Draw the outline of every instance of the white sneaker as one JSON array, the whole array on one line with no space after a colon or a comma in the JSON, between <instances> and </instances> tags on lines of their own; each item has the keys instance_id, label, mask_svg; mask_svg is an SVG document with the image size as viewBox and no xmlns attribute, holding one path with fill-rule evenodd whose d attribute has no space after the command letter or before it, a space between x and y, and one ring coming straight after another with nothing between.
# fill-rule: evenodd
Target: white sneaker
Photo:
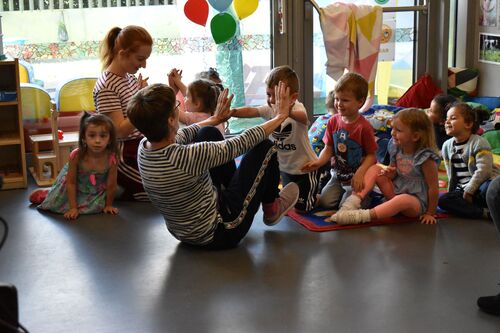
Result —
<instances>
[{"instance_id":1,"label":"white sneaker","mask_svg":"<svg viewBox=\"0 0 500 333\"><path fill-rule=\"evenodd\" d=\"M350 195L350 196L346 198L346 199L342 204L339 210L339 211L348 210L357 210L361 208L361 204L362 200L359 196L355 195Z\"/></svg>"},{"instance_id":2,"label":"white sneaker","mask_svg":"<svg viewBox=\"0 0 500 333\"><path fill-rule=\"evenodd\" d=\"M340 225L359 224L363 223L370 222L371 218L370 215L370 211L367 209L360 209L356 210L347 210L339 211L331 217L331 220L335 222Z\"/></svg>"},{"instance_id":3,"label":"white sneaker","mask_svg":"<svg viewBox=\"0 0 500 333\"><path fill-rule=\"evenodd\" d=\"M281 219L290 209L294 207L298 199L299 195L299 188L297 184L293 182L290 182L281 190L279 195L278 202L278 207L277 211L274 215L267 217L265 215L263 220L265 224L269 226L276 225Z\"/></svg>"}]
</instances>

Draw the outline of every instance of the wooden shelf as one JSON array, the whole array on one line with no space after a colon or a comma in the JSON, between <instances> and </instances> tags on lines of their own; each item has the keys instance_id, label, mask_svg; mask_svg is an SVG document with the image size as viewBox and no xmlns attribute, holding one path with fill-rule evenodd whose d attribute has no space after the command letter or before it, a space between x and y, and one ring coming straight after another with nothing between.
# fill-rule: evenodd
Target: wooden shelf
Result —
<instances>
[{"instance_id":1,"label":"wooden shelf","mask_svg":"<svg viewBox=\"0 0 500 333\"><path fill-rule=\"evenodd\" d=\"M3 189L27 188L27 175L24 138L22 123L22 113L19 77L18 60L16 59L12 61L0 61L0 66L1 88L6 91L15 91L17 95L15 101L0 101L0 174L4 179Z\"/></svg>"}]
</instances>

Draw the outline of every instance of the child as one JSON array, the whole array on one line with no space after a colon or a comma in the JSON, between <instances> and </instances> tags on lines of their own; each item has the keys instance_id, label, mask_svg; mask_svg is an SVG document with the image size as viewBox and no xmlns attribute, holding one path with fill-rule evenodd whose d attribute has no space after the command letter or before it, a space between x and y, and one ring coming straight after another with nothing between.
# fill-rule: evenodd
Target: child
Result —
<instances>
[{"instance_id":1,"label":"child","mask_svg":"<svg viewBox=\"0 0 500 333\"><path fill-rule=\"evenodd\" d=\"M137 147L143 136L130 122L127 118L126 109L128 103L131 98L138 90L147 85L147 79L143 80L140 73L137 79L134 75L141 68L146 68L146 61L151 54L153 41L150 35L144 28L137 26L128 26L122 29L117 27L110 30L100 45L101 58L104 70L96 83L93 93L96 112L104 114L111 118L116 129L120 158L118 166L118 183L123 189L120 199L127 200L149 201L147 195L144 191L137 164Z\"/></svg>"},{"instance_id":2,"label":"child","mask_svg":"<svg viewBox=\"0 0 500 333\"><path fill-rule=\"evenodd\" d=\"M435 135L437 147L441 150L443 143L450 138L446 133L444 126L445 121L447 112L452 105L456 102L456 98L451 95L446 95L442 94L435 96L431 102L430 107L425 111L433 124Z\"/></svg>"},{"instance_id":3,"label":"child","mask_svg":"<svg viewBox=\"0 0 500 333\"><path fill-rule=\"evenodd\" d=\"M475 134L481 123L489 118L489 113L481 109L473 109L465 103L457 103L448 111L445 126L446 133L453 137L444 143L442 153L448 177L448 192L441 196L439 200L439 207L457 216L475 219L487 217L486 206L486 192L491 179L498 175L499 171L494 164L491 149L487 140Z\"/></svg>"},{"instance_id":4,"label":"child","mask_svg":"<svg viewBox=\"0 0 500 333\"><path fill-rule=\"evenodd\" d=\"M30 196L30 201L35 204L40 204L37 208L63 214L66 219L72 220L78 218L79 214L90 214L102 212L112 214L118 214L118 209L112 206L117 184L117 145L115 129L111 120L107 116L96 114L92 115L85 112L80 121L79 147L71 152L68 163L61 170L53 186L49 189L38 189L33 191Z\"/></svg>"},{"instance_id":5,"label":"child","mask_svg":"<svg viewBox=\"0 0 500 333\"><path fill-rule=\"evenodd\" d=\"M217 70L215 68L209 67L208 71L203 71L197 74L196 74L195 78L198 79L205 79L211 81L215 84L222 90L224 89L223 84L222 86L222 81Z\"/></svg>"},{"instance_id":6,"label":"child","mask_svg":"<svg viewBox=\"0 0 500 333\"><path fill-rule=\"evenodd\" d=\"M319 199L319 205L324 208L333 209L337 208L346 191L349 192L351 188L359 193L363 188L363 176L369 167L376 162L375 153L377 149L373 127L359 112L365 101L368 91L368 82L360 75L352 72L345 74L339 79L335 88L335 107L338 113L331 117L328 122L326 132L323 140L326 146L321 152L319 157L303 165L303 171L315 170L331 161L331 178L327 184L322 190Z\"/></svg>"},{"instance_id":7,"label":"child","mask_svg":"<svg viewBox=\"0 0 500 333\"><path fill-rule=\"evenodd\" d=\"M246 118L251 117L261 117L267 120L272 119L275 115L274 105L277 101L275 94L275 89L280 81L284 82L290 89L290 109L289 116L277 130L272 133L272 139L278 150L278 159L281 176L281 180L284 186L291 182L297 183L300 189L300 194L295 209L300 212L305 212L310 211L314 207L319 186L320 172L316 170L309 172L300 171L300 167L307 161L316 157L307 136L309 123L307 113L303 104L297 101L299 90L299 82L298 77L294 70L288 66L281 66L273 69L266 78L267 105L263 105L258 107L242 107L234 109L233 116Z\"/></svg>"},{"instance_id":8,"label":"child","mask_svg":"<svg viewBox=\"0 0 500 333\"><path fill-rule=\"evenodd\" d=\"M332 89L328 94L326 98L325 104L327 112L326 114L319 116L316 120L311 126L308 132L308 136L312 147L318 157L325 145L323 139L327 127L327 123L330 118L337 113L335 106L335 93Z\"/></svg>"},{"instance_id":9,"label":"child","mask_svg":"<svg viewBox=\"0 0 500 333\"><path fill-rule=\"evenodd\" d=\"M181 79L181 74L182 72L174 68L169 74L169 85L175 90L176 96L179 91L185 96L184 109L179 107L179 121L187 126L207 119L214 114L220 92L220 88L214 83L206 79L198 79L190 83L186 89ZM220 124L216 126L223 135L225 131L224 124Z\"/></svg>"},{"instance_id":10,"label":"child","mask_svg":"<svg viewBox=\"0 0 500 333\"><path fill-rule=\"evenodd\" d=\"M233 97L227 98L227 89L221 93L215 113L210 118L179 130L178 115L174 90L164 84L154 84L138 92L131 100L128 110L128 117L146 137L139 146L138 159L142 179L153 204L163 214L169 231L181 242L205 248L216 249L235 247L246 234L251 226L254 216L262 202L265 224L275 225L296 202L298 197L298 188L296 184L291 183L278 192L279 174L275 150L271 142L265 138L289 116L289 90L281 82L276 92L277 100L275 117L263 124L246 130L240 135L224 140L220 132L212 126L227 120L230 115L230 104ZM235 173L225 175L230 179L229 186L224 189L214 183L209 174L209 170L228 162L247 151ZM205 135L219 136L222 141L206 142Z\"/></svg>"},{"instance_id":11,"label":"child","mask_svg":"<svg viewBox=\"0 0 500 333\"><path fill-rule=\"evenodd\" d=\"M436 220L434 216L437 208L438 190L438 168L439 160L435 143L434 133L431 122L424 112L418 109L404 109L396 114L393 119L392 139L389 144L390 164L387 168L377 164L370 167L364 176L365 188L361 191L354 191L352 195L346 199L341 209L330 218L338 224L357 224L393 216L399 213L409 217L420 217L422 224L435 224ZM362 200L370 193L376 183L387 201L371 209L360 209Z\"/></svg>"}]
</instances>

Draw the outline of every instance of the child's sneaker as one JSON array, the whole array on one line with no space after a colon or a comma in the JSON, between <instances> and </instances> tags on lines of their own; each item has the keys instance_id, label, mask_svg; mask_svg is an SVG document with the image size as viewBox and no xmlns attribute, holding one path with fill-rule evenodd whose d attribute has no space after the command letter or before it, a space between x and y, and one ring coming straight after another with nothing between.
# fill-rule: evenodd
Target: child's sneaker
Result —
<instances>
[{"instance_id":1,"label":"child's sneaker","mask_svg":"<svg viewBox=\"0 0 500 333\"><path fill-rule=\"evenodd\" d=\"M339 211L331 217L331 220L335 222L340 225L359 224L368 222L371 220L370 213L369 209L360 209L356 210L347 210Z\"/></svg>"},{"instance_id":2,"label":"child's sneaker","mask_svg":"<svg viewBox=\"0 0 500 333\"><path fill-rule=\"evenodd\" d=\"M33 204L41 204L45 199L46 198L49 191L49 189L36 189L32 191L29 197L29 201Z\"/></svg>"},{"instance_id":3,"label":"child's sneaker","mask_svg":"<svg viewBox=\"0 0 500 333\"><path fill-rule=\"evenodd\" d=\"M292 208L293 208L297 201L299 196L299 188L297 184L293 182L290 182L280 191L279 198L276 199L273 206L275 206L272 210L273 212L269 214L269 212L264 212L264 216L263 220L266 225L271 226L277 224L286 213Z\"/></svg>"},{"instance_id":4,"label":"child's sneaker","mask_svg":"<svg viewBox=\"0 0 500 333\"><path fill-rule=\"evenodd\" d=\"M339 211L348 210L357 210L361 208L361 204L362 200L359 196L353 194L346 198L346 199L342 204L339 210Z\"/></svg>"},{"instance_id":5,"label":"child's sneaker","mask_svg":"<svg viewBox=\"0 0 500 333\"><path fill-rule=\"evenodd\" d=\"M485 312L495 315L500 315L500 294L499 294L495 296L490 296L480 297L478 298L477 303L478 307Z\"/></svg>"}]
</instances>

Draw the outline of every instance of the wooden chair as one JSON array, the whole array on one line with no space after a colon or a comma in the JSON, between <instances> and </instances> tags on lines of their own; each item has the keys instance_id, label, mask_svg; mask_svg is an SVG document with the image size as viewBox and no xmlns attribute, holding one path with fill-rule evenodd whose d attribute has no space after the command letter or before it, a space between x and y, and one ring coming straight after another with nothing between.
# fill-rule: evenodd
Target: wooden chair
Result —
<instances>
[{"instance_id":1,"label":"wooden chair","mask_svg":"<svg viewBox=\"0 0 500 333\"><path fill-rule=\"evenodd\" d=\"M42 134L32 135L29 137L32 147L33 166L30 170L38 186L49 186L53 184L60 170L69 159L69 155L72 149L78 145L78 140L79 136L78 132L64 132L62 139L59 139L58 126L58 112L54 103L52 102L50 111L51 115L50 121L51 125L51 133L47 134ZM41 152L39 149L39 144L43 142L52 142L52 151L48 151ZM44 166L49 166L48 171L51 173L44 172Z\"/></svg>"},{"instance_id":2,"label":"wooden chair","mask_svg":"<svg viewBox=\"0 0 500 333\"><path fill-rule=\"evenodd\" d=\"M22 116L24 137L24 141L28 144L30 135L51 133L50 118L51 98L48 92L40 86L28 83L20 83L21 95ZM40 150L48 150L52 149L52 144L50 142L40 144ZM25 147L27 153L31 151L31 147L27 144Z\"/></svg>"}]
</instances>

